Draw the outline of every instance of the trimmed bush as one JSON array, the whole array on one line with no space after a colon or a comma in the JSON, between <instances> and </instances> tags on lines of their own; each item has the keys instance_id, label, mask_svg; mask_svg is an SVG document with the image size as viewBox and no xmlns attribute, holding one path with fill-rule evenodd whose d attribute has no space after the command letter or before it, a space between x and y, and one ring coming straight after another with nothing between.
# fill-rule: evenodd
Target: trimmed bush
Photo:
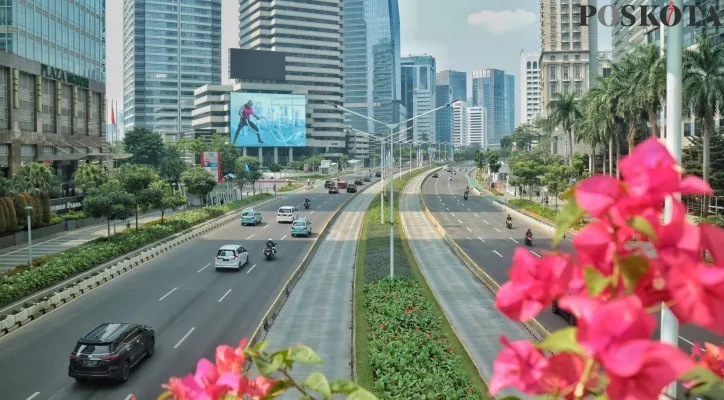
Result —
<instances>
[{"instance_id":1,"label":"trimmed bush","mask_svg":"<svg viewBox=\"0 0 724 400\"><path fill-rule=\"evenodd\" d=\"M511 199L507 203L517 208L525 210L531 213L547 219L552 222L556 222L558 217L559 211L527 199ZM583 219L577 222L571 227L574 229L580 229L587 223Z\"/></svg>"},{"instance_id":2,"label":"trimmed bush","mask_svg":"<svg viewBox=\"0 0 724 400\"><path fill-rule=\"evenodd\" d=\"M205 207L180 213L164 221L164 224L150 223L140 226L138 230L125 230L108 238L100 238L75 247L61 253L47 256L40 262L33 261L33 266L22 265L0 276L0 306L6 305L41 290L73 277L78 274L128 253L204 222L228 212L265 199L272 195L264 193L220 206Z\"/></svg>"},{"instance_id":3,"label":"trimmed bush","mask_svg":"<svg viewBox=\"0 0 724 400\"><path fill-rule=\"evenodd\" d=\"M43 223L47 225L50 221L51 216L50 205L50 197L48 193L42 192L41 195L42 204L43 216Z\"/></svg>"},{"instance_id":4,"label":"trimmed bush","mask_svg":"<svg viewBox=\"0 0 724 400\"><path fill-rule=\"evenodd\" d=\"M4 202L8 216L6 226L6 231L10 232L14 232L18 230L18 226L17 215L15 211L14 204L13 200L9 197L3 197L1 200Z\"/></svg>"},{"instance_id":5,"label":"trimmed bush","mask_svg":"<svg viewBox=\"0 0 724 400\"><path fill-rule=\"evenodd\" d=\"M23 195L23 194L13 196L13 202L18 225L24 228L26 227L26 222L27 212L24 208L28 206L28 204Z\"/></svg>"},{"instance_id":6,"label":"trimmed bush","mask_svg":"<svg viewBox=\"0 0 724 400\"><path fill-rule=\"evenodd\" d=\"M6 232L8 229L8 221L9 217L7 212L5 203L2 201L0 201L0 233L2 232Z\"/></svg>"}]
</instances>

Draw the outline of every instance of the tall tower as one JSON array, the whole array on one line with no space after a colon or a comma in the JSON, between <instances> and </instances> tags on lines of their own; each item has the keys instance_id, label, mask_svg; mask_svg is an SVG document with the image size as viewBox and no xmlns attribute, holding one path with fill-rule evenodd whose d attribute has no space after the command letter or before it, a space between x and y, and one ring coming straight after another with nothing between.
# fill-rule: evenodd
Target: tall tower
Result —
<instances>
[{"instance_id":1,"label":"tall tower","mask_svg":"<svg viewBox=\"0 0 724 400\"><path fill-rule=\"evenodd\" d=\"M521 111L520 122L524 124L532 122L541 111L540 90L541 92L540 67L539 63L540 57L540 53L525 53L521 52L520 59L520 75L521 79L520 88L520 109Z\"/></svg>"},{"instance_id":2,"label":"tall tower","mask_svg":"<svg viewBox=\"0 0 724 400\"><path fill-rule=\"evenodd\" d=\"M429 55L411 55L400 59L403 70L403 93L403 97L407 102L408 119L434 109L436 102L435 94L436 84L436 63L435 58ZM436 126L436 113L430 113L412 121L408 126L412 126L411 132L407 131L409 137L419 140L428 140L432 142L436 140L435 130Z\"/></svg>"}]
</instances>

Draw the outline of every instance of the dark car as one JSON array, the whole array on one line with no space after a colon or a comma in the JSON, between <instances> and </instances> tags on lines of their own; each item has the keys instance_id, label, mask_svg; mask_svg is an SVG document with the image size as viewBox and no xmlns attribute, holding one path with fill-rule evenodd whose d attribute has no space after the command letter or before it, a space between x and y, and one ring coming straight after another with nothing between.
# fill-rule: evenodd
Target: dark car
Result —
<instances>
[{"instance_id":1,"label":"dark car","mask_svg":"<svg viewBox=\"0 0 724 400\"><path fill-rule=\"evenodd\" d=\"M381 173L382 172L379 171L375 172L375 177L381 177Z\"/></svg>"},{"instance_id":2,"label":"dark car","mask_svg":"<svg viewBox=\"0 0 724 400\"><path fill-rule=\"evenodd\" d=\"M331 180L326 180L324 184L324 188L327 189L331 186L335 185L333 184L335 183Z\"/></svg>"},{"instance_id":3,"label":"dark car","mask_svg":"<svg viewBox=\"0 0 724 400\"><path fill-rule=\"evenodd\" d=\"M574 326L576 325L576 317L572 314L566 310L559 308L558 305L557 300L554 300L552 306L552 312L555 314L559 315L565 319L568 323L569 325Z\"/></svg>"},{"instance_id":4,"label":"dark car","mask_svg":"<svg viewBox=\"0 0 724 400\"><path fill-rule=\"evenodd\" d=\"M328 193L331 194L338 194L339 192L338 187L335 185L333 185L328 188Z\"/></svg>"},{"instance_id":5,"label":"dark car","mask_svg":"<svg viewBox=\"0 0 724 400\"><path fill-rule=\"evenodd\" d=\"M357 188L356 185L352 184L349 184L346 189L347 193L355 193L357 192Z\"/></svg>"},{"instance_id":6,"label":"dark car","mask_svg":"<svg viewBox=\"0 0 724 400\"><path fill-rule=\"evenodd\" d=\"M369 177L364 177L363 180L365 182L371 182L371 178Z\"/></svg>"},{"instance_id":7,"label":"dark car","mask_svg":"<svg viewBox=\"0 0 724 400\"><path fill-rule=\"evenodd\" d=\"M360 186L364 184L362 179L355 179L354 182L355 185Z\"/></svg>"},{"instance_id":8,"label":"dark car","mask_svg":"<svg viewBox=\"0 0 724 400\"><path fill-rule=\"evenodd\" d=\"M69 376L81 381L92 378L115 379L123 382L127 381L132 368L145 358L153 356L155 345L155 333L152 328L144 325L125 323L103 323L79 340L71 354L68 372Z\"/></svg>"},{"instance_id":9,"label":"dark car","mask_svg":"<svg viewBox=\"0 0 724 400\"><path fill-rule=\"evenodd\" d=\"M432 177L434 178L438 178L439 176L437 172L436 172L434 173L433 173Z\"/></svg>"}]
</instances>

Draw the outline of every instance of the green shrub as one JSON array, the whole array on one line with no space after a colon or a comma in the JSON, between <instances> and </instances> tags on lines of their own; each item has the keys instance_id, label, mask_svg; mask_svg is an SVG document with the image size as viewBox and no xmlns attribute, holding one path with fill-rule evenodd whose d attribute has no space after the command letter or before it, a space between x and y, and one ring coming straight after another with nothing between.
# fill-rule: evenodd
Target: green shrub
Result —
<instances>
[{"instance_id":1,"label":"green shrub","mask_svg":"<svg viewBox=\"0 0 724 400\"><path fill-rule=\"evenodd\" d=\"M17 231L18 227L17 215L15 211L14 204L13 200L8 197L4 197L1 199L5 204L8 215L6 226L6 230L9 232L13 232Z\"/></svg>"},{"instance_id":2,"label":"green shrub","mask_svg":"<svg viewBox=\"0 0 724 400\"><path fill-rule=\"evenodd\" d=\"M507 203L517 208L525 210L544 218L553 222L557 221L559 211L535 202L527 199L511 199ZM587 223L583 220L580 220L571 227L577 230L581 228Z\"/></svg>"},{"instance_id":3,"label":"green shrub","mask_svg":"<svg viewBox=\"0 0 724 400\"><path fill-rule=\"evenodd\" d=\"M65 280L94 267L179 232L235 209L241 208L247 204L263 200L272 195L264 193L220 206L198 208L177 214L167 219L163 225L151 223L140 226L138 230L126 230L111 236L110 241L106 238L100 238L54 255L47 256L40 262L33 261L33 266L22 265L0 276L0 306L8 304Z\"/></svg>"},{"instance_id":4,"label":"green shrub","mask_svg":"<svg viewBox=\"0 0 724 400\"><path fill-rule=\"evenodd\" d=\"M484 395L471 382L459 355L455 354L442 331L441 316L435 315L432 304L424 295L418 283L412 280L395 278L382 280L364 285L366 317L369 328L369 344L370 362L374 376L374 393L381 399L481 399Z\"/></svg>"},{"instance_id":5,"label":"green shrub","mask_svg":"<svg viewBox=\"0 0 724 400\"><path fill-rule=\"evenodd\" d=\"M0 233L5 232L8 230L8 225L7 227L9 217L7 212L5 203L2 201L0 201Z\"/></svg>"},{"instance_id":6,"label":"green shrub","mask_svg":"<svg viewBox=\"0 0 724 400\"><path fill-rule=\"evenodd\" d=\"M44 216L43 215L43 208L42 201L40 197L36 195L29 195L28 198L32 201L33 211L33 222L34 226L38 227L43 225Z\"/></svg>"},{"instance_id":7,"label":"green shrub","mask_svg":"<svg viewBox=\"0 0 724 400\"><path fill-rule=\"evenodd\" d=\"M25 208L28 206L27 202L24 197L22 193L13 197L13 201L16 217L17 215L17 221L19 226L24 227L26 226L26 220L27 212Z\"/></svg>"},{"instance_id":8,"label":"green shrub","mask_svg":"<svg viewBox=\"0 0 724 400\"><path fill-rule=\"evenodd\" d=\"M50 221L51 216L50 205L50 197L48 193L42 192L41 195L42 204L43 216L43 223L47 225Z\"/></svg>"},{"instance_id":9,"label":"green shrub","mask_svg":"<svg viewBox=\"0 0 724 400\"><path fill-rule=\"evenodd\" d=\"M705 217L701 218L697 218L697 223L709 223L716 226L723 228L724 228L724 215L717 215L713 216Z\"/></svg>"},{"instance_id":10,"label":"green shrub","mask_svg":"<svg viewBox=\"0 0 724 400\"><path fill-rule=\"evenodd\" d=\"M300 188L304 186L302 183L291 183L290 181L290 183L278 189L279 192L287 192L295 190Z\"/></svg>"}]
</instances>

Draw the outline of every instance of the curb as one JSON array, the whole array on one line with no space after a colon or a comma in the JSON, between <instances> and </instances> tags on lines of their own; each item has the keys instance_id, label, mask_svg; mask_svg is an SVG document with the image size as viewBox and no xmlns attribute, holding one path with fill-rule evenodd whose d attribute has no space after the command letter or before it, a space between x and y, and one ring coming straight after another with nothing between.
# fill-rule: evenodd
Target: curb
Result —
<instances>
[{"instance_id":1,"label":"curb","mask_svg":"<svg viewBox=\"0 0 724 400\"><path fill-rule=\"evenodd\" d=\"M443 239L468 269L495 295L501 286L460 248L441 225L437 221L427 207L423 199L422 190L420 190L419 197L420 204L427 219L431 222ZM551 334L535 319L525 323L521 323L525 329L529 331L535 339L541 342ZM421 187L429 177L429 174L422 179Z\"/></svg>"},{"instance_id":2,"label":"curb","mask_svg":"<svg viewBox=\"0 0 724 400\"><path fill-rule=\"evenodd\" d=\"M0 317L0 337L8 334L92 290L134 268L180 245L197 237L217 229L238 219L238 214L243 210L234 210L216 218L145 246L100 265L30 296L6 307ZM277 196L269 199L247 205L255 207L264 206L284 197Z\"/></svg>"}]
</instances>

